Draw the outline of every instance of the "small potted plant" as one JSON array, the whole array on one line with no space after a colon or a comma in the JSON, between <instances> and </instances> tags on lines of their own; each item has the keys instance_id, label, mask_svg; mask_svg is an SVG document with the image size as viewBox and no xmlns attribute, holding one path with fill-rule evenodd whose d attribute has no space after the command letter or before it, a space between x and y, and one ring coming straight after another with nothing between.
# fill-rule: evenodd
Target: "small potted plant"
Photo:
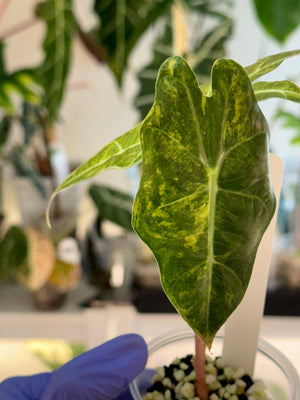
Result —
<instances>
[{"instance_id":1,"label":"small potted plant","mask_svg":"<svg viewBox=\"0 0 300 400\"><path fill-rule=\"evenodd\" d=\"M205 346L210 348L217 332L242 300L248 286L257 249L263 235L275 211L276 202L269 175L268 152L268 125L256 101L274 97L281 97L296 101L300 101L300 90L293 82L251 82L276 68L287 57L300 54L300 49L267 57L244 69L234 61L222 59L216 61L211 71L211 83L200 87L196 77L183 57L171 57L162 64L158 74L155 99L152 107L145 119L134 128L109 144L75 171L58 188L52 198L61 190L109 168L127 168L142 160L142 176L133 209L133 228L153 252L159 266L162 286L173 305L195 333L196 344L194 393L175 398L192 398L199 397L203 400L215 393L211 400L232 395L234 399L239 399L237 392L218 394L214 391L208 393L205 377ZM158 395L150 398L164 399L174 395ZM242 399L253 398L244 391Z\"/></svg>"}]
</instances>

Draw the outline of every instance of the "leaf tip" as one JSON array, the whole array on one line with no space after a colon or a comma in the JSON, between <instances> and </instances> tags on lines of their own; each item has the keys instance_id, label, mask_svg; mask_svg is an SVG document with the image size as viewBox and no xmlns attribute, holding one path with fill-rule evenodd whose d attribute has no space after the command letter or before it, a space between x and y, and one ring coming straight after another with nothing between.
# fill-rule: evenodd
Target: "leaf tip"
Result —
<instances>
[{"instance_id":1,"label":"leaf tip","mask_svg":"<svg viewBox=\"0 0 300 400\"><path fill-rule=\"evenodd\" d=\"M48 202L46 209L45 215L46 223L49 229L51 229L52 225L51 227L50 214L50 209L53 201L57 194L57 191L55 191L51 196Z\"/></svg>"}]
</instances>

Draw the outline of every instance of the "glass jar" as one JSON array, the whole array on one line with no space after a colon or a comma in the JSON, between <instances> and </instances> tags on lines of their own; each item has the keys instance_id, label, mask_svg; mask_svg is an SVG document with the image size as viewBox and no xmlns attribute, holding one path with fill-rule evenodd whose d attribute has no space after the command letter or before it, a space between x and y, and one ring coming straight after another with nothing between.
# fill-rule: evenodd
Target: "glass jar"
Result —
<instances>
[{"instance_id":1,"label":"glass jar","mask_svg":"<svg viewBox=\"0 0 300 400\"><path fill-rule=\"evenodd\" d=\"M254 375L254 379L262 380L265 384L268 396L273 400L300 400L300 384L299 377L296 370L289 360L279 351L267 342L261 339L258 345ZM170 364L176 357L183 357L189 354L194 354L194 332L190 330L186 330L174 331L158 337L149 342L148 347L149 355L145 371L138 376L130 385L130 390L134 400L142 400L142 396L146 393L146 389L150 386L150 380L152 375L151 370L156 367ZM215 357L222 354L223 335L217 334L215 338L211 352L211 356Z\"/></svg>"}]
</instances>

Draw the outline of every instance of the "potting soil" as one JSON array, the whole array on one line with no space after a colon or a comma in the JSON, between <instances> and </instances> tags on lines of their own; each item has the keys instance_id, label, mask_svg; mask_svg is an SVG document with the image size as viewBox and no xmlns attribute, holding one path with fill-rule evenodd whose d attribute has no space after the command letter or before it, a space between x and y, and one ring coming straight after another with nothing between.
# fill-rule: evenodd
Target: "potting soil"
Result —
<instances>
[{"instance_id":1,"label":"potting soil","mask_svg":"<svg viewBox=\"0 0 300 400\"><path fill-rule=\"evenodd\" d=\"M206 355L205 374L206 372L206 382L209 394L209 400L269 400L263 382L259 381L253 381L251 377L241 368L235 369L227 365L222 357L217 357L213 359L208 355ZM152 385L147 389L147 393L143 396L143 400L202 400L195 394L195 384L194 355L188 355L182 358L177 358L169 365L156 368L156 372L152 379Z\"/></svg>"}]
</instances>

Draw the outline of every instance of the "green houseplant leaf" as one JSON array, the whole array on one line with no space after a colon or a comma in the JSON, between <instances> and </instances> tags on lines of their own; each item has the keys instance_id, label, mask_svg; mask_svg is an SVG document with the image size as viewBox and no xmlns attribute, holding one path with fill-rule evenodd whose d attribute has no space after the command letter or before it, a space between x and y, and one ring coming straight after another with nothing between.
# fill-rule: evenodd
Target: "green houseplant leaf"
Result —
<instances>
[{"instance_id":1,"label":"green houseplant leaf","mask_svg":"<svg viewBox=\"0 0 300 400\"><path fill-rule=\"evenodd\" d=\"M0 277L5 280L14 274L12 272L17 270L25 264L26 259L28 255L28 244L26 235L22 228L16 226L12 226L7 232L0 244Z\"/></svg>"},{"instance_id":2,"label":"green houseplant leaf","mask_svg":"<svg viewBox=\"0 0 300 400\"><path fill-rule=\"evenodd\" d=\"M33 69L25 69L19 70L9 73L6 71L6 67L4 61L4 56L5 44L0 40L0 108L3 108L8 115L12 115L16 113L13 96L16 95L23 100L33 104L37 104L40 103L42 93L40 83L36 75L36 71Z\"/></svg>"},{"instance_id":3,"label":"green houseplant leaf","mask_svg":"<svg viewBox=\"0 0 300 400\"><path fill-rule=\"evenodd\" d=\"M163 61L167 58L173 55L172 42L172 28L170 18L166 18L164 29L163 33L157 37L153 44L152 51L152 57L151 61L138 72L137 76L139 83L139 91L135 97L134 101L134 105L139 112L141 119L145 118L151 107L153 103L154 97L154 93L155 83L157 75L158 70Z\"/></svg>"},{"instance_id":4,"label":"green houseplant leaf","mask_svg":"<svg viewBox=\"0 0 300 400\"><path fill-rule=\"evenodd\" d=\"M111 168L122 169L128 168L140 162L142 158L141 146L139 136L140 123L129 131L112 141L102 149L94 156L75 170L54 192L48 204L47 215L48 224L50 225L50 222L48 218L50 204L54 197L62 190L92 177L101 172Z\"/></svg>"},{"instance_id":5,"label":"green houseplant leaf","mask_svg":"<svg viewBox=\"0 0 300 400\"><path fill-rule=\"evenodd\" d=\"M6 116L4 116L0 122L0 152L1 152L8 139L10 133L11 127L11 121L10 117Z\"/></svg>"},{"instance_id":6,"label":"green houseplant leaf","mask_svg":"<svg viewBox=\"0 0 300 400\"><path fill-rule=\"evenodd\" d=\"M139 130L142 122L135 127L108 144L94 156L85 162L66 179L56 190L51 199L52 200L60 191L85 180L105 170L112 168L120 168L118 169L128 168L142 160L142 153L139 135ZM300 54L300 50L295 50L269 56L261 59L255 63L245 68L245 70L250 80L254 80L263 75L275 69L287 58ZM211 85L210 84L200 87L204 95L211 92Z\"/></svg>"},{"instance_id":7,"label":"green houseplant leaf","mask_svg":"<svg viewBox=\"0 0 300 400\"><path fill-rule=\"evenodd\" d=\"M120 226L129 231L132 231L132 227L131 222L132 214L133 198L127 194L103 185L93 184L89 189L89 194L91 197L98 210L98 214L101 220L108 220Z\"/></svg>"},{"instance_id":8,"label":"green houseplant leaf","mask_svg":"<svg viewBox=\"0 0 300 400\"><path fill-rule=\"evenodd\" d=\"M279 109L275 116L275 118L280 120L282 124L283 127L295 130L295 135L291 140L291 144L299 145L300 143L300 117L289 112Z\"/></svg>"},{"instance_id":9,"label":"green houseplant leaf","mask_svg":"<svg viewBox=\"0 0 300 400\"><path fill-rule=\"evenodd\" d=\"M280 42L283 43L292 32L299 26L300 22L300 4L298 0L254 0L253 2L255 7L256 13L259 20L262 24L266 31L274 38Z\"/></svg>"},{"instance_id":10,"label":"green houseplant leaf","mask_svg":"<svg viewBox=\"0 0 300 400\"><path fill-rule=\"evenodd\" d=\"M16 145L12 148L7 157L11 162L14 168L17 175L26 177L30 180L33 185L37 190L41 196L45 199L47 198L47 191L44 183L40 175L35 168L30 157L29 156L23 146Z\"/></svg>"},{"instance_id":11,"label":"green houseplant leaf","mask_svg":"<svg viewBox=\"0 0 300 400\"><path fill-rule=\"evenodd\" d=\"M225 56L225 44L231 33L232 23L228 18L223 17L217 26L212 28L205 36L200 39L194 44L193 48L188 50L183 56L187 59L197 76L202 83L209 81L211 68L215 60ZM135 107L139 110L141 119L145 118L153 103L154 97L155 83L157 75L158 69L165 59L173 55L172 41L173 41L171 18L166 18L166 20L163 33L156 40L153 45L152 54L152 59L149 64L142 68L138 75L139 84L140 88L134 102ZM208 10L202 11L209 14L209 7Z\"/></svg>"},{"instance_id":12,"label":"green houseplant leaf","mask_svg":"<svg viewBox=\"0 0 300 400\"><path fill-rule=\"evenodd\" d=\"M107 2L100 0L95 0L94 7L95 12L99 17L101 22L99 27L94 33L98 41L106 50L108 63L116 78L119 85L121 85L124 70L126 67L128 58L131 51L141 37L151 24L157 20L173 2L172 0L115 0Z\"/></svg>"},{"instance_id":13,"label":"green houseplant leaf","mask_svg":"<svg viewBox=\"0 0 300 400\"><path fill-rule=\"evenodd\" d=\"M210 346L215 334L242 299L247 287L259 242L270 221L275 209L275 200L268 173L268 128L264 117L257 105L251 84L243 68L231 60L220 60L215 63L212 73L212 97L202 96L195 76L184 60L178 56L165 61L160 70L156 86L156 98L152 109L140 129L143 158L143 173L133 209L133 226L137 233L148 245L156 257L160 269L162 285L173 305L198 335Z\"/></svg>"},{"instance_id":14,"label":"green houseplant leaf","mask_svg":"<svg viewBox=\"0 0 300 400\"><path fill-rule=\"evenodd\" d=\"M48 111L47 123L50 127L58 117L58 113L65 90L66 80L69 70L71 59L72 41L76 26L75 20L72 11L72 0L47 0L38 4L36 8L36 14L46 22L47 30L43 45L45 54L45 58L39 70L42 82L45 89L43 99L43 103Z\"/></svg>"},{"instance_id":15,"label":"green houseplant leaf","mask_svg":"<svg viewBox=\"0 0 300 400\"><path fill-rule=\"evenodd\" d=\"M286 80L284 81L264 82L262 81L254 83L253 86L256 98L259 101L265 100L271 98L281 98L300 103L300 89L297 85L290 81Z\"/></svg>"},{"instance_id":16,"label":"green houseplant leaf","mask_svg":"<svg viewBox=\"0 0 300 400\"><path fill-rule=\"evenodd\" d=\"M268 56L258 59L255 63L248 66L245 69L247 73L250 80L253 81L266 74L274 70L281 65L282 62L289 58L300 54L300 49L295 49L297 50L292 50Z\"/></svg>"}]
</instances>

